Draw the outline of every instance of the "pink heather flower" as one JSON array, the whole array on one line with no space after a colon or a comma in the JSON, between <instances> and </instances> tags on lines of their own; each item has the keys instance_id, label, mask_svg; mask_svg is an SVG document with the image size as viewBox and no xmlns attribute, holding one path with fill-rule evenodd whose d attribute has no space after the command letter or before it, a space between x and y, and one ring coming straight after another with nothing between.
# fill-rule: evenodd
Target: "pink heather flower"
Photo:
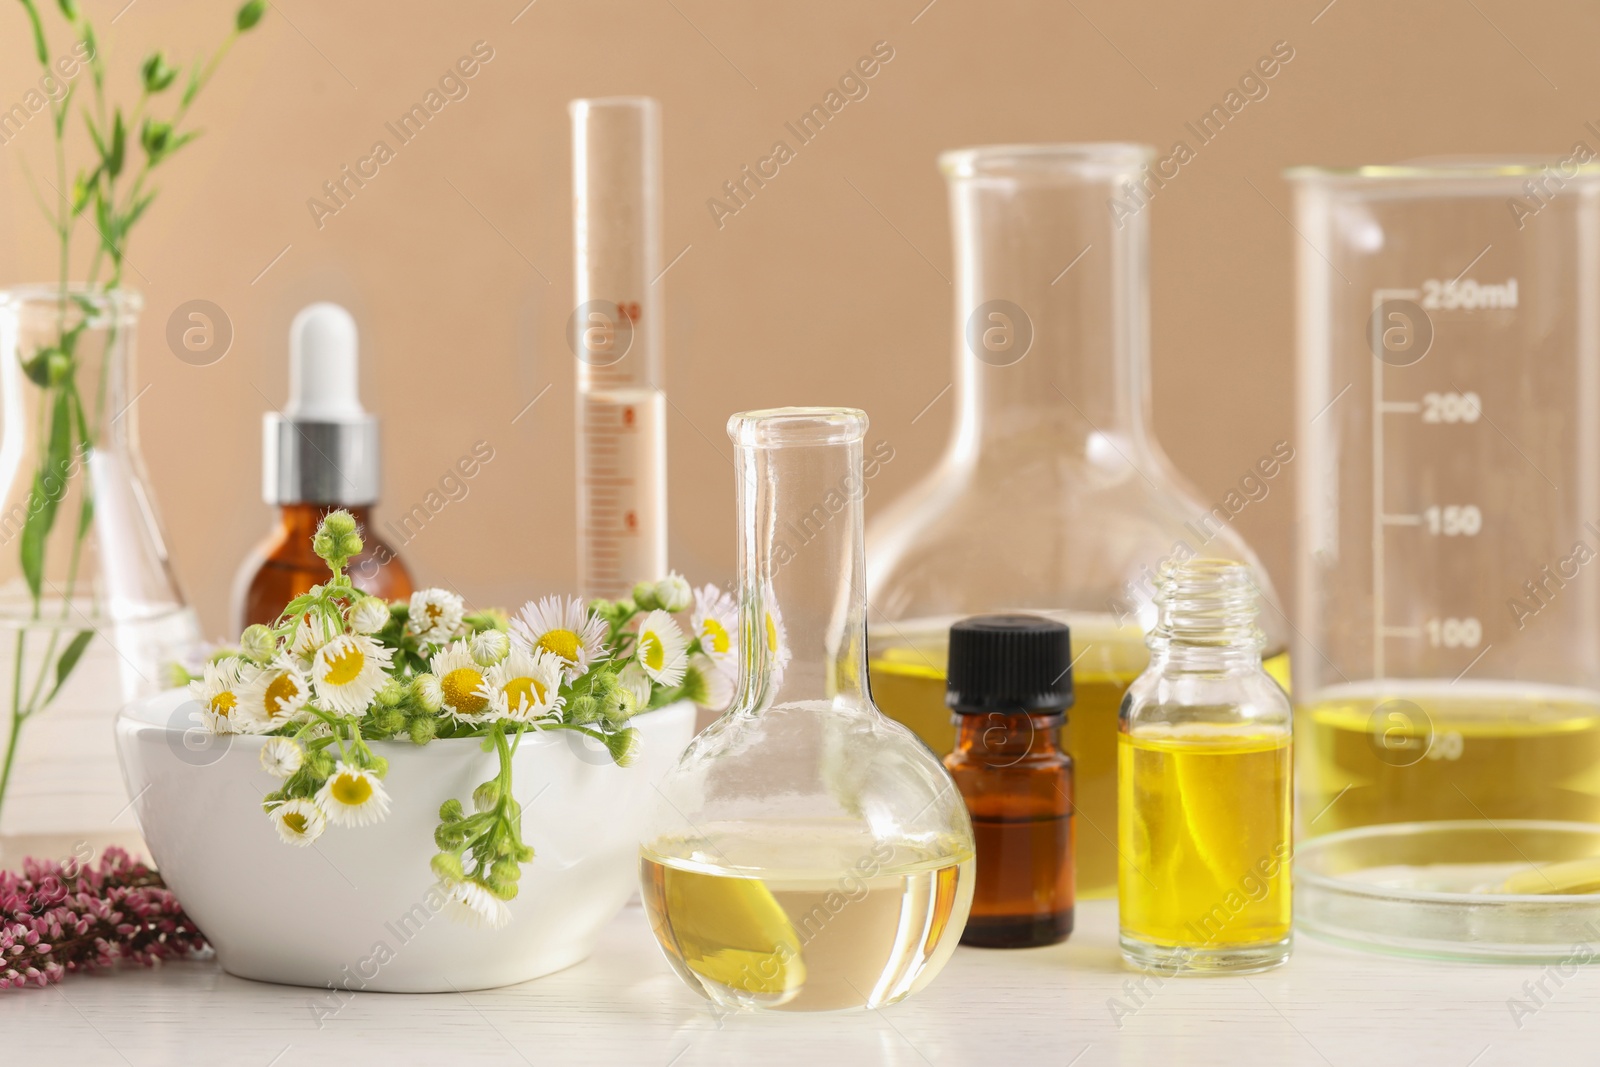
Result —
<instances>
[{"instance_id":1,"label":"pink heather flower","mask_svg":"<svg viewBox=\"0 0 1600 1067\"><path fill-rule=\"evenodd\" d=\"M107 849L98 866L84 867L71 860L64 864L30 858L24 861L22 874L0 870L0 989L55 983L68 973L112 966L120 961L150 967L160 960L185 957L206 948L205 939L155 872L116 847Z\"/></svg>"}]
</instances>

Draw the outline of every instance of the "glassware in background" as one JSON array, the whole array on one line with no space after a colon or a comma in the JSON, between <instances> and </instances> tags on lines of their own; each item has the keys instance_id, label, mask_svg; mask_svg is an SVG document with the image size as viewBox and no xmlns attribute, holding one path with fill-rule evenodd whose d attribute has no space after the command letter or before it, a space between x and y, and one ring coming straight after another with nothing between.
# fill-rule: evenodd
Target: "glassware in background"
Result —
<instances>
[{"instance_id":1,"label":"glassware in background","mask_svg":"<svg viewBox=\"0 0 1600 1067\"><path fill-rule=\"evenodd\" d=\"M164 665L185 657L199 641L198 626L172 576L138 444L138 395L132 390L134 341L141 298L133 292L41 286L0 291L0 666L0 736L5 746L0 771L0 846L10 859L29 854L63 857L118 844L141 848L114 750L112 718L124 703L164 688ZM198 718L181 723L202 730Z\"/></svg>"},{"instance_id":2,"label":"glassware in background","mask_svg":"<svg viewBox=\"0 0 1600 1067\"><path fill-rule=\"evenodd\" d=\"M955 747L944 761L963 796L972 819L977 848L976 884L971 914L961 943L985 947L1029 947L1058 943L1070 935L1074 920L1074 846L1072 761L1057 745L1065 714L1073 702L1070 631L1064 624L1031 615L986 615L961 620L950 629L947 702L956 715L958 729Z\"/></svg>"},{"instance_id":3,"label":"glassware in background","mask_svg":"<svg viewBox=\"0 0 1600 1067\"><path fill-rule=\"evenodd\" d=\"M1118 218L1108 206L1141 178L1150 150L1133 144L997 146L946 152L939 163L950 184L955 261L954 382L955 432L944 458L916 487L873 520L868 553L872 624L872 692L886 712L915 729L938 753L949 752L955 735L945 703L946 632L954 620L976 613L1020 611L1049 614L1070 623L1075 645L1076 702L1062 740L1076 764L1078 897L1110 896L1116 888L1116 717L1124 692L1148 661L1142 633L1154 620L1153 580L1163 560L1204 554L1247 561L1270 600L1268 578L1236 531L1186 489L1150 432L1148 368L1148 219L1146 209ZM1267 618L1268 655L1284 651L1283 623ZM944 379L928 377L928 396L938 393Z\"/></svg>"},{"instance_id":4,"label":"glassware in background","mask_svg":"<svg viewBox=\"0 0 1600 1067\"><path fill-rule=\"evenodd\" d=\"M1300 243L1297 256L1300 464L1295 669L1300 830L1310 835L1374 823L1445 819L1543 819L1600 822L1600 526L1600 166L1460 162L1342 170L1292 169Z\"/></svg>"},{"instance_id":5,"label":"glassware in background","mask_svg":"<svg viewBox=\"0 0 1600 1067\"><path fill-rule=\"evenodd\" d=\"M1121 949L1129 963L1163 973L1249 973L1285 963L1291 949L1291 709L1287 696L1262 666L1264 635L1257 626L1258 597L1249 568L1237 562L1200 559L1162 566L1159 617L1149 637L1150 667L1131 685L1119 719L1119 916Z\"/></svg>"},{"instance_id":6,"label":"glassware in background","mask_svg":"<svg viewBox=\"0 0 1600 1067\"><path fill-rule=\"evenodd\" d=\"M667 574L665 421L661 347L664 334L660 252L661 144L659 103L648 97L572 100L575 269L576 308L569 322L569 344L579 361L577 372L578 540L580 589L588 597L625 597L635 582Z\"/></svg>"},{"instance_id":7,"label":"glassware in background","mask_svg":"<svg viewBox=\"0 0 1600 1067\"><path fill-rule=\"evenodd\" d=\"M876 1008L899 1000L929 983L956 948L972 902L974 843L961 795L939 762L911 732L878 712L868 696L862 546L862 442L868 419L853 409L788 408L737 414L728 423L736 448L741 619L739 681L731 709L696 738L664 780L641 855L642 896L656 935L671 965L691 988L723 1006L794 1011Z\"/></svg>"}]
</instances>

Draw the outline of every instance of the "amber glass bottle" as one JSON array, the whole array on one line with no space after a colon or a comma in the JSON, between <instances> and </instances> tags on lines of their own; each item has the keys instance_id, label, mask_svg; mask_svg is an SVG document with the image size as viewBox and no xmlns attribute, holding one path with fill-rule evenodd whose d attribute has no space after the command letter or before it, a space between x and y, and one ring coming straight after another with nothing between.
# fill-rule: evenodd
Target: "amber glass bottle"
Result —
<instances>
[{"instance_id":1,"label":"amber glass bottle","mask_svg":"<svg viewBox=\"0 0 1600 1067\"><path fill-rule=\"evenodd\" d=\"M1073 761L1056 743L1073 697L1069 628L1061 623L1031 615L989 615L961 620L950 629L947 701L957 720L956 746L944 760L966 801L975 832L977 871L973 906L961 943L987 947L1024 947L1054 944L1072 932L1074 911Z\"/></svg>"},{"instance_id":2,"label":"amber glass bottle","mask_svg":"<svg viewBox=\"0 0 1600 1067\"><path fill-rule=\"evenodd\" d=\"M236 632L253 623L273 623L289 600L327 578L327 566L311 551L311 539L322 516L337 507L350 511L360 526L366 549L349 563L346 572L359 589L389 599L408 598L412 591L411 577L393 549L378 537L369 517L380 483L378 420L362 408L358 392L356 323L344 307L320 302L303 309L295 318L290 334L289 401L283 412L266 414L263 429L263 499L280 508L279 524L242 564L234 590Z\"/></svg>"}]
</instances>

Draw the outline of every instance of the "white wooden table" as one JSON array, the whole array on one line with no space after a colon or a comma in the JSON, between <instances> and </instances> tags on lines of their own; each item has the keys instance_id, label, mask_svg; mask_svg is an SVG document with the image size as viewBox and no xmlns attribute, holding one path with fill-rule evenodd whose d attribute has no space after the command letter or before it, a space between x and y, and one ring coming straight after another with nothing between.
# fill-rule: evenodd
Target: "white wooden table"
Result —
<instances>
[{"instance_id":1,"label":"white wooden table","mask_svg":"<svg viewBox=\"0 0 1600 1067\"><path fill-rule=\"evenodd\" d=\"M906 1002L881 1011L798 1017L717 1015L680 983L660 956L638 906L631 906L608 928L594 957L574 968L521 986L462 995L358 994L319 1027L314 991L236 980L208 961L75 978L50 989L0 992L0 1065L238 1064L250 1067L324 1065L613 1063L659 1067L704 1064L962 1064L1151 1065L1328 1064L1336 1067L1558 1065L1600 1062L1600 966L1557 980L1541 967L1428 964L1355 953L1301 936L1286 968L1247 978L1144 979L1122 967L1115 946L1115 911L1111 901L1079 904L1077 931L1066 945L1018 952L961 948L935 984ZM1518 1028L1507 1002L1542 977L1550 996Z\"/></svg>"}]
</instances>

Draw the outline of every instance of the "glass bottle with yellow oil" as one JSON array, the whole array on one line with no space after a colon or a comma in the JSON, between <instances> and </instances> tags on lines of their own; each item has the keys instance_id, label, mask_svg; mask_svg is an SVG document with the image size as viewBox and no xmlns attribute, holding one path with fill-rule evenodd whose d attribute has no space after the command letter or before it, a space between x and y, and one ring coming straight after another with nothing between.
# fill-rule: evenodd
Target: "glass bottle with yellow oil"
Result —
<instances>
[{"instance_id":1,"label":"glass bottle with yellow oil","mask_svg":"<svg viewBox=\"0 0 1600 1067\"><path fill-rule=\"evenodd\" d=\"M909 730L876 711L868 694L862 544L862 443L868 419L854 409L790 408L735 415L728 425L737 450L741 622L737 639L738 683L730 710L700 733L663 780L641 854L642 897L656 937L673 968L697 992L722 1006L787 1011L875 1008L900 1000L930 982L954 951L968 917L974 890L974 837L963 798L942 765Z\"/></svg>"},{"instance_id":2,"label":"glass bottle with yellow oil","mask_svg":"<svg viewBox=\"0 0 1600 1067\"><path fill-rule=\"evenodd\" d=\"M1133 965L1165 973L1246 973L1276 966L1288 958L1291 946L1290 860L1292 849L1291 709L1285 692L1261 665L1264 636L1257 625L1257 591L1249 569L1232 561L1200 559L1164 566L1159 577L1159 617L1149 636L1150 666L1131 686L1121 709L1118 748L1119 919L1122 954Z\"/></svg>"},{"instance_id":3,"label":"glass bottle with yellow oil","mask_svg":"<svg viewBox=\"0 0 1600 1067\"><path fill-rule=\"evenodd\" d=\"M1208 507L1185 488L1151 434L1148 374L1148 209L1113 211L1152 156L1147 147L1122 144L995 146L947 152L939 162L950 188L955 267L953 390L943 399L946 377L924 373L928 402L953 405L955 431L943 459L921 482L874 519L868 538L872 694L886 713L910 726L940 755L952 749L955 731L944 702L947 630L956 619L976 614L1018 611L1051 616L1072 626L1077 700L1061 738L1076 767L1078 897L1106 897L1116 893L1116 713L1129 684L1147 664L1143 632L1154 621L1154 579L1163 561L1206 555L1250 564L1265 595L1273 596L1266 575L1232 524L1247 500L1260 500L1295 454L1289 445L1264 446L1236 491ZM1281 615L1264 618L1269 658L1286 648Z\"/></svg>"}]
</instances>

